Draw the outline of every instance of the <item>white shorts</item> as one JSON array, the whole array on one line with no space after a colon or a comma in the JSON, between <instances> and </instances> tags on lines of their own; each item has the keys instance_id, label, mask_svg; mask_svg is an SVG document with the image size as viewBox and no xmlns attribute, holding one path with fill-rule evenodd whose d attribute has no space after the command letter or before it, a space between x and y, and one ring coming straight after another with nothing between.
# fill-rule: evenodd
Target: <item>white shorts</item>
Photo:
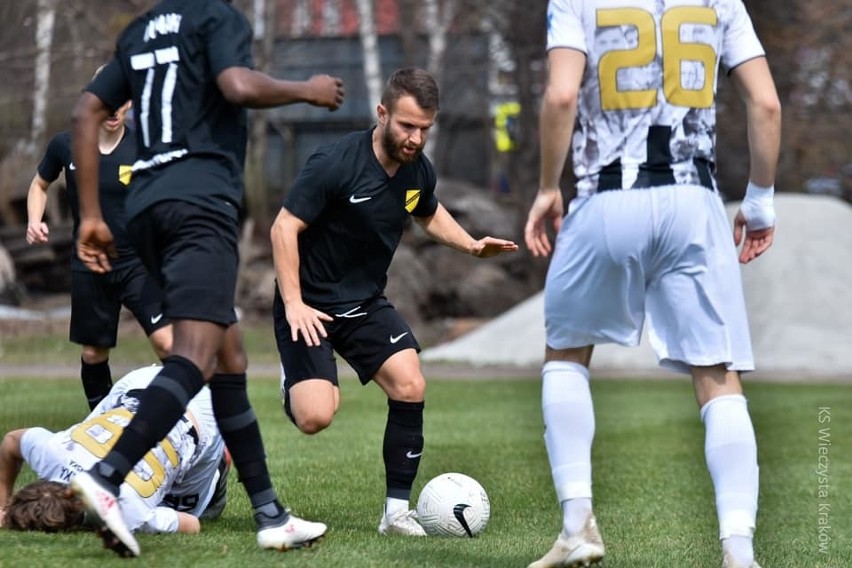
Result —
<instances>
[{"instance_id":1,"label":"white shorts","mask_svg":"<svg viewBox=\"0 0 852 568\"><path fill-rule=\"evenodd\" d=\"M638 346L646 316L648 320L648 336L661 366L688 373L691 366L726 365L729 370L746 371L755 369L736 248L722 201L717 194L701 186L670 186L647 189L603 192L573 203L558 235L545 286L544 307L548 347L560 349L604 343Z\"/></svg>"}]
</instances>

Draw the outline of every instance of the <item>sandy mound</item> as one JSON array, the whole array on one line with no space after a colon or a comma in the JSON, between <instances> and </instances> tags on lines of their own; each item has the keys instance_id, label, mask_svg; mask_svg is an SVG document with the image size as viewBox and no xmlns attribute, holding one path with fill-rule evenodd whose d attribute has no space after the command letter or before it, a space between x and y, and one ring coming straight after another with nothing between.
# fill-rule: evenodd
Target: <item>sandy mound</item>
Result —
<instances>
[{"instance_id":1,"label":"sandy mound","mask_svg":"<svg viewBox=\"0 0 852 568\"><path fill-rule=\"evenodd\" d=\"M744 267L742 271L757 367L760 375L795 378L829 377L852 378L852 226L852 207L843 201L830 197L796 194L779 194L776 199L778 230L773 248L759 259ZM489 323L454 341L422 352L423 360L493 365L537 366L542 362L544 348L543 297L539 292ZM593 370L619 375L658 375L662 373L645 337L636 349L612 345L597 346L593 362ZM731 204L728 208L731 217L736 212L737 204Z\"/></svg>"}]
</instances>

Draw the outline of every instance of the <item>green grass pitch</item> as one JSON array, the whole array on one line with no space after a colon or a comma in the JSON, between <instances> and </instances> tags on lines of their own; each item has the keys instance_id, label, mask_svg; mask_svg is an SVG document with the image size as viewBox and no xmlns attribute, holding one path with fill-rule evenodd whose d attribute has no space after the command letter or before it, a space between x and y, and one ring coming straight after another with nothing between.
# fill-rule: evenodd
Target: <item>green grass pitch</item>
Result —
<instances>
[{"instance_id":1,"label":"green grass pitch","mask_svg":"<svg viewBox=\"0 0 852 568\"><path fill-rule=\"evenodd\" d=\"M523 567L549 549L561 526L543 443L539 380L528 378L513 380L429 380L425 419L426 447L412 501L430 477L449 470L467 473L482 483L492 500L492 518L485 532L475 539L381 537L376 531L383 501L384 475L380 453L387 404L378 387L343 378L341 409L331 429L311 438L301 434L285 419L278 399L276 378L250 377L250 394L260 421L275 486L288 505L300 516L326 522L331 529L317 548L283 554L259 551L247 500L232 471L229 503L221 520L204 524L201 536L141 535L142 558L129 561L113 557L93 534L53 535L0 532L0 568L43 566L188 566L391 567ZM688 379L656 381L592 380L598 429L594 451L595 509L607 548L606 567L717 567L721 564L712 492L703 457L703 430ZM761 481L756 553L764 568L839 568L852 566L852 402L848 385L746 384L758 439ZM82 417L85 405L79 381L1 377L0 382L0 431L39 424L55 430L66 426ZM32 474L26 467L18 483L30 482Z\"/></svg>"}]
</instances>

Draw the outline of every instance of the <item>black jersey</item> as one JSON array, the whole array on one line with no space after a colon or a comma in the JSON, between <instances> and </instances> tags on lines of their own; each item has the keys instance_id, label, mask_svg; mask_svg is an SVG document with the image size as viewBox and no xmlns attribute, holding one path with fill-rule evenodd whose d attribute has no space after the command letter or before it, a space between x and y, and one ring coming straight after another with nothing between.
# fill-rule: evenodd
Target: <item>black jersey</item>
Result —
<instances>
[{"instance_id":1,"label":"black jersey","mask_svg":"<svg viewBox=\"0 0 852 568\"><path fill-rule=\"evenodd\" d=\"M136 252L127 237L125 227L126 223L125 202L131 177L131 168L136 156L136 145L130 129L125 128L124 136L110 154L100 154L99 167L99 198L102 214L113 235L118 257L110 261L113 266L118 267L136 258ZM49 182L55 181L64 168L67 197L73 220L73 236L76 243L80 219L79 199L72 156L71 137L70 132L64 131L53 137L49 143L37 170L40 177ZM75 246L72 258L72 270L89 271L78 257Z\"/></svg>"},{"instance_id":2,"label":"black jersey","mask_svg":"<svg viewBox=\"0 0 852 568\"><path fill-rule=\"evenodd\" d=\"M243 14L224 0L163 0L152 9L132 22L119 38L114 58L87 88L111 109L116 109L129 99L133 101L139 156L133 167L134 180L127 206L130 218L151 205L164 200L188 201L236 218L244 194L242 177L247 137L247 116L244 108L226 101L216 83L217 76L228 67L251 67L251 29Z\"/></svg>"},{"instance_id":3,"label":"black jersey","mask_svg":"<svg viewBox=\"0 0 852 568\"><path fill-rule=\"evenodd\" d=\"M409 215L428 217L435 213L438 203L434 193L436 178L431 162L423 155L412 163L401 165L393 177L389 177L373 152L372 130L348 134L338 142L320 147L308 160L282 204L285 208L309 225L299 236L300 276L303 301L317 308L348 308L382 294L387 280L387 271L400 240Z\"/></svg>"}]
</instances>

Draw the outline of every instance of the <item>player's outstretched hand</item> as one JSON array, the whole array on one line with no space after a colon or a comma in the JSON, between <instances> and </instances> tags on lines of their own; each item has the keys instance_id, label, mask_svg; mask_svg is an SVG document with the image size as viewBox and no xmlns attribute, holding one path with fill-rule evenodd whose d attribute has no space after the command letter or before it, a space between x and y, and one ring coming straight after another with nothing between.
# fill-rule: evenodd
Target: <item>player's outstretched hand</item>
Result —
<instances>
[{"instance_id":1,"label":"player's outstretched hand","mask_svg":"<svg viewBox=\"0 0 852 568\"><path fill-rule=\"evenodd\" d=\"M32 223L28 224L26 235L26 240L28 244L44 243L48 242L49 233L49 229L47 224L43 222L36 223Z\"/></svg>"},{"instance_id":2,"label":"player's outstretched hand","mask_svg":"<svg viewBox=\"0 0 852 568\"><path fill-rule=\"evenodd\" d=\"M775 226L758 230L749 230L744 216L742 211L738 211L734 220L734 241L736 246L743 245L739 256L739 263L746 264L753 260L769 249L773 242Z\"/></svg>"},{"instance_id":3,"label":"player's outstretched hand","mask_svg":"<svg viewBox=\"0 0 852 568\"><path fill-rule=\"evenodd\" d=\"M308 346L319 346L321 338L327 337L327 333L323 321L328 322L333 321L332 317L301 302L287 304L285 309L287 321L291 329L291 338L293 342L297 341L300 333Z\"/></svg>"},{"instance_id":4,"label":"player's outstretched hand","mask_svg":"<svg viewBox=\"0 0 852 568\"><path fill-rule=\"evenodd\" d=\"M342 79L326 75L314 75L308 81L309 88L312 95L310 99L311 103L316 106L326 107L333 111L337 109L342 103L344 98L345 92Z\"/></svg>"},{"instance_id":5,"label":"player's outstretched hand","mask_svg":"<svg viewBox=\"0 0 852 568\"><path fill-rule=\"evenodd\" d=\"M489 258L505 252L512 252L518 250L518 245L512 241L487 236L475 242L472 249L471 254L479 258Z\"/></svg>"},{"instance_id":6,"label":"player's outstretched hand","mask_svg":"<svg viewBox=\"0 0 852 568\"><path fill-rule=\"evenodd\" d=\"M77 247L78 258L92 271L98 273L108 272L111 268L109 261L110 256L114 259L117 255L111 231L103 219L83 219L80 223L78 234Z\"/></svg>"},{"instance_id":7,"label":"player's outstretched hand","mask_svg":"<svg viewBox=\"0 0 852 568\"><path fill-rule=\"evenodd\" d=\"M552 220L553 229L555 233L559 231L564 213L563 199L561 193L557 187L552 189L540 189L530 210L524 232L525 243L534 256L548 256L552 250L551 244L547 232L547 221Z\"/></svg>"}]
</instances>

